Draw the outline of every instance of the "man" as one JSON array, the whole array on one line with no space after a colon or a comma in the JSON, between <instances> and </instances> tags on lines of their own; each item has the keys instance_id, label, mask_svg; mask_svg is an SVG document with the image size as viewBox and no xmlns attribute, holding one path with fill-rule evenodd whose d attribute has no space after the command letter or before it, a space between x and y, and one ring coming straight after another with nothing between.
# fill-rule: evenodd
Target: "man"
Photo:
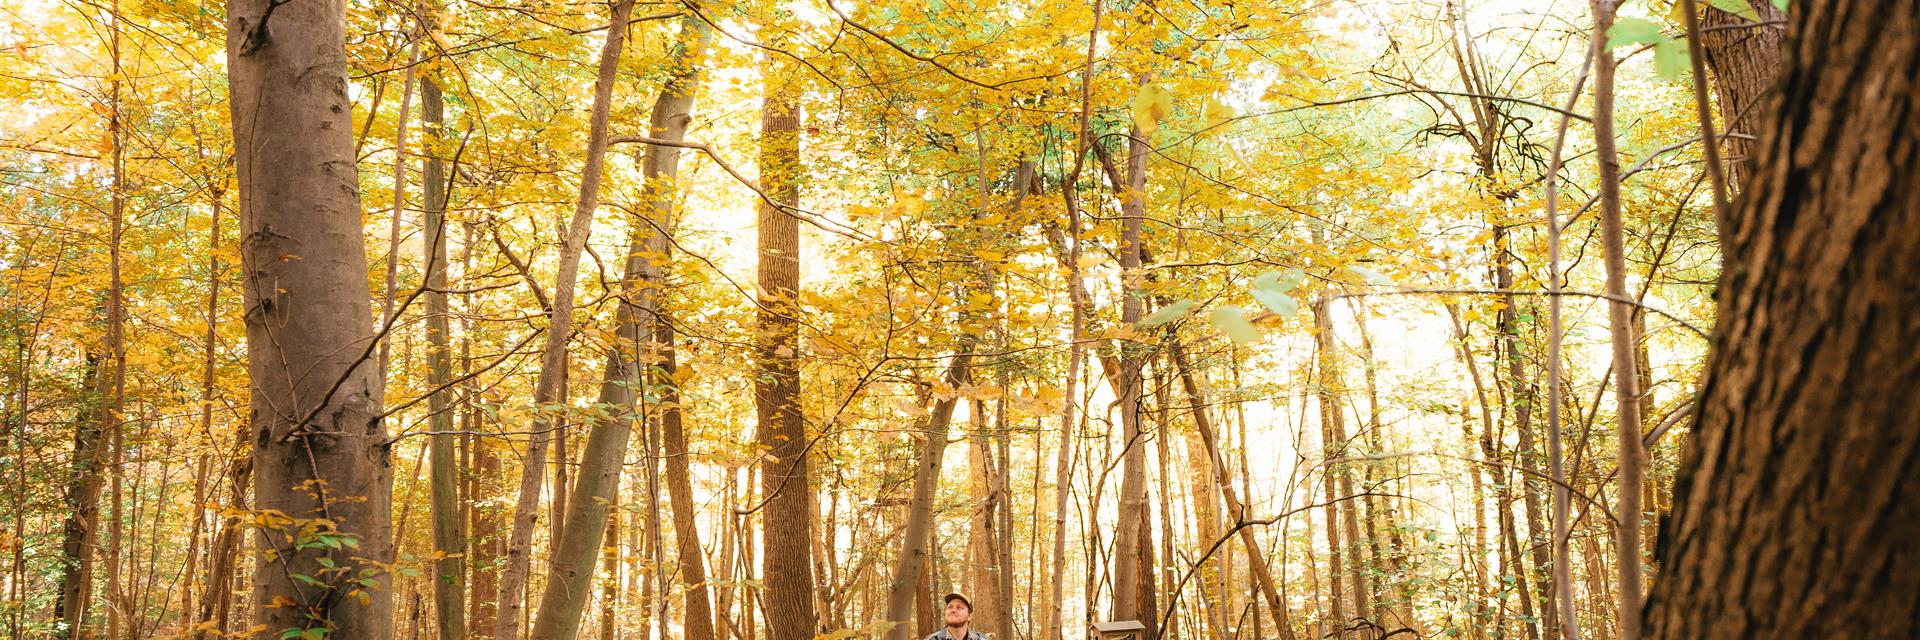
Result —
<instances>
[{"instance_id":1,"label":"man","mask_svg":"<svg viewBox=\"0 0 1920 640\"><path fill-rule=\"evenodd\" d=\"M927 636L924 640L988 640L989 635L970 629L970 623L972 608L971 603L959 593L949 593L944 597L945 607L945 628Z\"/></svg>"}]
</instances>

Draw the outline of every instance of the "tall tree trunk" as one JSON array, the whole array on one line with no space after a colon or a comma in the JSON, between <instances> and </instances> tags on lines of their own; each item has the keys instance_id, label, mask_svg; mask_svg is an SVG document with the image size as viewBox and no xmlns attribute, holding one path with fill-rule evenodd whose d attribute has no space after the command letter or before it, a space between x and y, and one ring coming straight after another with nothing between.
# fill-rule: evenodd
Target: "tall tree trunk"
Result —
<instances>
[{"instance_id":1,"label":"tall tree trunk","mask_svg":"<svg viewBox=\"0 0 1920 640\"><path fill-rule=\"evenodd\" d=\"M673 516L680 577L686 586L686 608L683 632L686 640L715 640L716 634L702 547L695 519L688 444L683 422L674 328L665 309L656 309L656 316L649 319L657 362L651 369L653 383L661 395L658 402L666 463L666 478ZM713 31L706 21L691 15L681 21L676 67L652 108L649 136L671 141L683 141L691 119L703 56ZM649 289L661 290L667 285L672 247L670 232L681 148L662 145L649 146L642 159L642 169L649 191L649 220L656 228L647 236Z\"/></svg>"},{"instance_id":2,"label":"tall tree trunk","mask_svg":"<svg viewBox=\"0 0 1920 640\"><path fill-rule=\"evenodd\" d=\"M913 599L917 626L921 629L933 629L942 627L943 618L938 599L940 595L935 589L934 570L940 563L939 537L930 533L927 537L929 541L925 560L920 563L915 584L917 591Z\"/></svg>"},{"instance_id":3,"label":"tall tree trunk","mask_svg":"<svg viewBox=\"0 0 1920 640\"><path fill-rule=\"evenodd\" d=\"M659 585L653 600L641 602L643 608L650 606L655 613L655 621L660 637L668 637L671 618L669 595L673 587L671 573L661 570L666 566L661 513L661 478L659 461L661 446L658 420L649 420L643 437L646 454L645 486L647 494L645 541L653 573ZM642 404L642 416L651 412L649 408L653 403ZM653 308L659 309L657 297Z\"/></svg>"},{"instance_id":4,"label":"tall tree trunk","mask_svg":"<svg viewBox=\"0 0 1920 640\"><path fill-rule=\"evenodd\" d=\"M736 636L732 610L734 595L739 587L735 570L737 541L741 538L736 526L731 525L742 521L735 511L736 479L739 475L738 468L728 467L726 476L727 481L723 490L723 525L720 530L721 548L715 573L716 579L724 584L715 590L714 612L715 616L714 640L735 640Z\"/></svg>"},{"instance_id":5,"label":"tall tree trunk","mask_svg":"<svg viewBox=\"0 0 1920 640\"><path fill-rule=\"evenodd\" d=\"M801 171L799 152L799 88L784 81L783 68L770 57L764 63L766 85L760 146L761 187L774 201L758 203L758 335L755 346L755 396L759 442L765 449L762 468L764 595L769 640L808 640L817 632L810 538L813 514L807 430L800 401L798 321L799 305L799 241L797 211Z\"/></svg>"},{"instance_id":6,"label":"tall tree trunk","mask_svg":"<svg viewBox=\"0 0 1920 640\"><path fill-rule=\"evenodd\" d=\"M85 637L86 614L92 599L92 563L98 532L101 473L108 463L109 445L114 456L119 456L119 417L124 395L124 299L121 272L123 227L125 215L125 168L119 3L115 0L109 19L111 73L108 99L108 142L110 147L109 266L109 283L105 308L106 336L103 348L107 366L103 371L97 358L88 358L89 385L84 386L81 416L76 425L71 479L66 496L67 516L63 530L61 582L55 614L62 626L57 632L71 638ZM108 555L108 593L110 621L117 621L118 611L112 608L118 568L117 551ZM118 545L119 501L118 465L114 467L115 530L114 545ZM110 625L109 636L117 636L117 629ZM25 438L24 428L18 437Z\"/></svg>"},{"instance_id":7,"label":"tall tree trunk","mask_svg":"<svg viewBox=\"0 0 1920 640\"><path fill-rule=\"evenodd\" d=\"M1476 466L1484 470L1494 488L1497 523L1495 553L1499 560L1501 571L1498 581L1504 584L1510 579L1522 588L1517 589L1528 638L1538 638L1538 629L1535 624L1530 590L1524 588L1526 575L1518 544L1514 513L1510 465L1501 463L1497 444L1500 440L1494 432L1496 427L1491 401L1468 340L1467 325L1461 321L1456 306L1447 305L1448 312L1455 329L1456 348L1458 356L1468 369L1482 423L1478 441L1482 458ZM1503 600L1496 610L1491 626L1497 637L1506 637L1506 608ZM1484 540L1476 537L1477 547L1484 550ZM1484 532L1484 523L1476 519L1480 531Z\"/></svg>"},{"instance_id":8,"label":"tall tree trunk","mask_svg":"<svg viewBox=\"0 0 1920 640\"><path fill-rule=\"evenodd\" d=\"M1696 427L1687 445L1674 516L1663 537L1667 560L1646 609L1647 635L1659 638L1817 637L1904 637L1920 619L1920 554L1911 543L1911 531L1920 530L1920 506L1909 490L1920 483L1920 430L1916 430L1911 400L1920 388L1920 369L1912 355L1920 346L1914 291L1920 290L1920 271L1911 253L1920 239L1920 128L1913 119L1920 102L1920 9L1909 2L1885 0L1847 4L1796 3L1790 14L1792 38L1771 113L1761 120L1753 175L1728 224L1718 315Z\"/></svg>"},{"instance_id":9,"label":"tall tree trunk","mask_svg":"<svg viewBox=\"0 0 1920 640\"><path fill-rule=\"evenodd\" d=\"M1407 578L1407 545L1397 521L1394 500L1390 498L1377 500L1371 495L1364 500L1368 517L1364 518L1370 556L1374 561L1374 568L1387 577L1386 584L1374 584L1374 621L1391 631L1398 628L1412 628L1418 631L1418 622L1414 614L1414 586ZM1369 409L1367 431L1368 449L1372 455L1386 455L1385 425L1381 419L1378 376L1379 363L1376 357L1367 320L1368 310L1357 304L1354 309L1360 336L1365 367L1364 376ZM1387 481L1381 463L1369 463L1366 468L1366 485L1370 492Z\"/></svg>"},{"instance_id":10,"label":"tall tree trunk","mask_svg":"<svg viewBox=\"0 0 1920 640\"><path fill-rule=\"evenodd\" d=\"M1551 579L1547 571L1551 545L1546 538L1547 526L1543 523L1541 455L1536 441L1532 416L1536 395L1532 380L1527 374L1519 329L1518 298L1511 293L1501 294L1502 306L1495 315L1501 350L1505 358L1508 400L1512 407L1512 425L1519 441L1515 457L1521 477L1520 488L1528 532L1527 541L1531 563L1530 571L1524 572L1520 589L1532 588L1539 599L1544 636L1557 637L1557 611L1551 604ZM1494 229L1496 290L1511 291L1515 286L1512 265L1516 258L1512 251L1509 229L1504 225L1496 225Z\"/></svg>"},{"instance_id":11,"label":"tall tree trunk","mask_svg":"<svg viewBox=\"0 0 1920 640\"><path fill-rule=\"evenodd\" d=\"M1222 538L1224 529L1220 524L1219 506L1220 501L1215 484L1215 468L1207 456L1210 452L1196 429L1185 433L1186 468L1189 474L1188 482L1191 487L1188 497L1195 528L1195 539L1203 548ZM1223 547L1213 560L1202 565L1195 579L1195 591L1203 600L1202 605L1212 640L1225 640L1227 621L1237 614L1224 603L1230 588L1225 583L1221 568L1232 564L1227 553L1231 547ZM1199 401L1190 397L1191 411L1205 411Z\"/></svg>"},{"instance_id":12,"label":"tall tree trunk","mask_svg":"<svg viewBox=\"0 0 1920 640\"><path fill-rule=\"evenodd\" d=\"M1351 597L1354 617L1365 617L1364 592L1358 573L1358 527L1350 503L1343 498L1354 493L1349 467L1344 461L1347 436L1341 398L1345 392L1328 304L1323 300L1313 305L1314 332L1316 341L1319 407L1323 437L1323 484L1327 515L1326 537L1329 548L1329 572L1328 589L1333 636L1344 637L1349 621L1345 602ZM1352 568L1343 566L1343 560L1353 562Z\"/></svg>"},{"instance_id":13,"label":"tall tree trunk","mask_svg":"<svg viewBox=\"0 0 1920 640\"><path fill-rule=\"evenodd\" d=\"M1155 439L1156 470L1158 481L1155 493L1160 526L1159 557L1171 565L1174 557L1173 546L1175 540L1171 502L1167 492L1178 486L1169 468L1169 442L1171 438L1169 408L1170 382L1166 376L1166 361L1162 360L1155 365L1154 386L1154 407L1157 435ZM1178 610L1171 601L1166 609L1170 612L1161 631L1164 636L1179 637ZM1155 587L1162 593L1173 594L1175 576L1170 572L1150 572L1149 576L1159 579ZM1149 615L1161 616L1157 603L1155 607L1148 608Z\"/></svg>"},{"instance_id":14,"label":"tall tree trunk","mask_svg":"<svg viewBox=\"0 0 1920 640\"><path fill-rule=\"evenodd\" d=\"M434 604L436 629L441 640L465 640L466 544L461 525L457 457L458 437L455 433L451 406L452 356L450 345L446 219L447 197L445 161L439 155L443 133L444 104L438 79L429 76L421 82L422 115L428 150L422 175L424 199L423 224L428 374L427 379L430 440L429 478L434 559Z\"/></svg>"},{"instance_id":15,"label":"tall tree trunk","mask_svg":"<svg viewBox=\"0 0 1920 640\"><path fill-rule=\"evenodd\" d=\"M368 357L373 349L372 306L366 287L367 265L347 93L344 4L336 0L290 3L267 0L235 0L229 4L228 69L239 191L251 402L251 436L256 508L284 513L290 521L275 521L260 532L254 584L255 620L274 636L290 629L328 628L330 636L383 640L393 634L391 579L384 568L393 560L389 445L382 407L384 380Z\"/></svg>"},{"instance_id":16,"label":"tall tree trunk","mask_svg":"<svg viewBox=\"0 0 1920 640\"><path fill-rule=\"evenodd\" d=\"M124 578L126 571L122 556L125 544L127 512L126 489L124 474L125 462L125 423L118 419L119 411L110 408L114 426L110 434L110 461L108 466L110 487L108 539L103 555L105 562L105 581L103 597L107 618L104 637L113 638L122 637L127 612L131 609ZM116 390L112 404L119 404L120 392Z\"/></svg>"},{"instance_id":17,"label":"tall tree trunk","mask_svg":"<svg viewBox=\"0 0 1920 640\"><path fill-rule=\"evenodd\" d=\"M469 555L470 595L467 628L471 635L482 638L493 638L497 612L499 562L503 556L505 540L501 537L499 508L492 500L500 491L501 461L492 438L479 436L488 414L480 408L479 388L469 380L463 387L464 422L468 425L471 466L468 470ZM462 280L470 279L474 273L472 266L478 224L469 221L462 253ZM462 378L473 375L471 352L474 332L472 320L462 320ZM463 308L471 314L473 297L465 297Z\"/></svg>"},{"instance_id":18,"label":"tall tree trunk","mask_svg":"<svg viewBox=\"0 0 1920 640\"><path fill-rule=\"evenodd\" d=\"M605 575L601 576L601 618L600 637L604 640L616 639L617 607L620 589L619 584L620 549L618 533L619 515L616 509L607 519L601 552L601 561ZM618 487L614 491L614 499L618 498Z\"/></svg>"},{"instance_id":19,"label":"tall tree trunk","mask_svg":"<svg viewBox=\"0 0 1920 640\"><path fill-rule=\"evenodd\" d=\"M1763 120L1763 99L1781 65L1786 13L1767 0L1734 0L1751 6L1758 18L1758 23L1716 8L1708 8L1700 18L1701 30L1700 44L1704 50L1704 57L1712 72L1727 159L1728 183L1736 188L1744 181L1754 160L1750 155L1753 135Z\"/></svg>"},{"instance_id":20,"label":"tall tree trunk","mask_svg":"<svg viewBox=\"0 0 1920 640\"><path fill-rule=\"evenodd\" d=\"M924 627L924 621L914 625L916 609L930 589L920 584L931 572L932 511L953 412L958 399L946 394L934 396L929 413L920 421L926 438L921 457L917 464L901 548L896 557L895 569L887 601L887 620L896 623L887 633L888 640L902 640L920 636L915 626ZM962 333L956 352L942 381L947 388L956 388L971 382L971 364L974 344L971 334Z\"/></svg>"},{"instance_id":21,"label":"tall tree trunk","mask_svg":"<svg viewBox=\"0 0 1920 640\"><path fill-rule=\"evenodd\" d=\"M1146 445L1142 425L1144 344L1124 339L1119 342L1118 370L1110 375L1121 416L1123 445L1122 477L1113 560L1114 614L1117 620L1141 620L1147 627L1143 640L1157 638L1155 615L1143 606L1155 588L1151 563L1143 565L1141 558L1151 540L1146 523L1149 519L1146 491ZM1126 182L1121 201L1122 221L1119 261L1122 281L1121 324L1132 326L1145 315L1143 298L1137 294L1138 280L1142 275L1143 218L1145 213L1145 162L1149 147L1144 133L1136 126L1129 135Z\"/></svg>"},{"instance_id":22,"label":"tall tree trunk","mask_svg":"<svg viewBox=\"0 0 1920 640\"><path fill-rule=\"evenodd\" d=\"M638 308L630 300L623 300L616 314L618 327L599 395L599 403L612 418L589 418L593 426L580 463L579 480L574 484L560 539L551 553L551 568L530 639L571 639L577 634L591 585L595 555L599 551L626 452L632 423L633 389L639 380L631 356L620 356L620 350L638 348ZM582 181L567 249L577 270L578 250L583 245L597 205L609 136L607 131L613 88L633 6L632 0L624 0L612 6L610 24L599 58ZM557 346L552 336L567 333L567 325L560 324L560 309L571 307L572 273L563 263L562 280L555 285L555 324L549 328L549 346L565 347L563 338ZM628 255L626 283L632 283L636 264L647 259L642 255ZM547 364L564 363L565 357L550 353ZM556 483L556 493L570 490L565 484ZM538 458L529 455L529 464L537 464ZM541 379L546 380L549 373L543 369ZM503 619L509 607L502 606Z\"/></svg>"},{"instance_id":23,"label":"tall tree trunk","mask_svg":"<svg viewBox=\"0 0 1920 640\"><path fill-rule=\"evenodd\" d=\"M199 419L201 432L208 435L207 446L217 451L220 443L212 441L213 427L212 409L216 390L216 369L221 263L217 249L221 241L221 212L224 205L222 188L211 188L211 214L208 248L208 287L205 330L203 336L201 389ZM185 570L188 579L183 589L182 619L205 624L209 619L204 610L217 591L231 591L231 585L219 585L208 582L197 592L194 573L199 569L196 555L190 552ZM197 473L195 499L193 542L198 543L203 522L206 518L205 506L210 501L204 488L215 456L203 453L199 463L202 467ZM218 563L217 550L209 549L208 567ZM194 631L187 634L190 639L204 637L202 632ZM214 543L219 534L215 533L208 542Z\"/></svg>"},{"instance_id":24,"label":"tall tree trunk","mask_svg":"<svg viewBox=\"0 0 1920 640\"><path fill-rule=\"evenodd\" d=\"M1616 433L1619 446L1618 523L1617 534L1621 639L1639 639L1642 582L1640 526L1642 514L1641 488L1644 462L1632 323L1632 307L1626 303L1625 243L1621 215L1619 162L1615 148L1614 115L1614 57L1604 41L1613 22L1615 7L1606 0L1592 0L1595 48L1594 125L1599 186L1599 210L1606 271L1606 292L1615 300L1608 305L1616 399Z\"/></svg>"},{"instance_id":25,"label":"tall tree trunk","mask_svg":"<svg viewBox=\"0 0 1920 640\"><path fill-rule=\"evenodd\" d=\"M1249 519L1250 515L1236 493L1224 459L1220 453L1219 441L1206 407L1210 406L1193 372L1183 348L1175 341L1169 348L1184 392L1188 395L1190 410L1213 474L1214 485L1224 502L1227 514L1233 518L1233 525L1237 526ZM1250 575L1276 621L1276 630L1282 640L1292 640L1295 636L1285 598L1277 588L1265 556L1250 527L1239 527L1237 534L1247 553Z\"/></svg>"},{"instance_id":26,"label":"tall tree trunk","mask_svg":"<svg viewBox=\"0 0 1920 640\"><path fill-rule=\"evenodd\" d=\"M984 401L975 400L973 404L968 426L969 494L972 504L968 530L966 585L967 596L986 605L973 614L969 627L999 634L1007 633L1005 621L1009 611L996 608L1000 601L997 533L999 501L993 478L998 474L995 468L1002 462L995 459L987 427Z\"/></svg>"},{"instance_id":27,"label":"tall tree trunk","mask_svg":"<svg viewBox=\"0 0 1920 640\"><path fill-rule=\"evenodd\" d=\"M1467 612L1471 619L1467 630L1469 639L1484 640L1491 623L1487 602L1490 596L1490 582L1488 572L1488 550L1486 509L1488 498L1485 483L1484 464L1473 463L1469 469L1473 494L1473 538L1469 563L1473 571L1473 584L1471 590L1471 606ZM1469 400L1463 400L1461 408L1462 428L1466 450L1471 453L1477 450L1479 441L1475 436L1472 426L1474 422Z\"/></svg>"},{"instance_id":28,"label":"tall tree trunk","mask_svg":"<svg viewBox=\"0 0 1920 640\"><path fill-rule=\"evenodd\" d=\"M566 381L567 345L571 333L575 288L581 254L590 235L607 142L607 122L615 73L632 6L631 0L614 4L608 33L601 53L590 118L590 132L577 202L559 258L549 322L534 399L535 410L546 415L545 425L529 437L507 550L507 564L502 572L495 629L499 640L519 640L530 563L531 543L539 512L548 446L547 431L560 428L566 420L561 408ZM597 543L585 545L589 558L585 573L591 572L590 556ZM554 492L560 496L570 488L558 481ZM573 622L577 627L579 610L574 606ZM587 508L604 511L604 505L591 505ZM575 591L574 598L584 597L584 591ZM596 525L590 536L602 533Z\"/></svg>"},{"instance_id":29,"label":"tall tree trunk","mask_svg":"<svg viewBox=\"0 0 1920 640\"><path fill-rule=\"evenodd\" d=\"M575 485L570 476L574 457L568 449L572 425L569 421L570 416L563 412L556 416L556 425L553 431L553 445L550 449L550 458L547 462L552 467L553 483L548 508L548 549L550 553L560 547L568 511L568 500ZM571 351L561 356L561 368L557 406L561 408L568 406L574 396L572 384L573 378L571 367L573 357Z\"/></svg>"},{"instance_id":30,"label":"tall tree trunk","mask_svg":"<svg viewBox=\"0 0 1920 640\"><path fill-rule=\"evenodd\" d=\"M125 376L126 354L124 327L126 315L123 275L123 248L126 200L125 167L125 135L122 113L126 108L121 95L123 82L119 1L112 2L111 39L112 77L110 84L111 193L109 229L109 271L106 348L112 364L107 381L109 385L105 416L111 439L111 496L112 516L106 560L107 637L120 638L124 616L128 610L126 595L122 590L122 554L126 504L123 489L125 453L125 424L122 418L125 401Z\"/></svg>"},{"instance_id":31,"label":"tall tree trunk","mask_svg":"<svg viewBox=\"0 0 1920 640\"><path fill-rule=\"evenodd\" d=\"M1011 510L1002 478L1010 462L1004 450L995 451L995 443L1005 443L1005 432L989 420L1004 421L1003 410L990 417L985 400L975 397L969 418L969 491L974 507L969 519L966 584L969 599L986 604L971 617L970 629L978 628L1001 637L1013 637L1011 622L1013 615L1006 574L1011 572L1011 563L1002 561L1012 537L1003 526L1007 523L1006 512ZM991 261L982 260L972 265L972 279L956 298L964 301L960 325L956 329L972 343L991 330L1004 343L1004 328L998 325L996 278ZM977 222L989 217L991 189L988 153L984 133L976 126L976 202L973 215ZM965 246L991 249L1002 245L1004 239L993 224L980 224L975 228L980 235L954 238ZM1016 182L1011 208L1017 211L1026 194L1025 182ZM997 371L999 389L1005 389L1005 367ZM1005 344L997 344L994 351L1005 352Z\"/></svg>"},{"instance_id":32,"label":"tall tree trunk","mask_svg":"<svg viewBox=\"0 0 1920 640\"><path fill-rule=\"evenodd\" d=\"M201 599L199 622L209 625L206 633L224 635L229 628L233 595L236 590L238 551L245 527L238 516L228 516L223 519L208 552L209 557L207 578L204 584L205 593ZM229 495L226 506L233 511L245 511L248 507L246 489L250 486L253 466L251 455L233 455L226 461L225 472ZM236 454L247 449L249 427L237 424L234 432L235 446L233 450Z\"/></svg>"},{"instance_id":33,"label":"tall tree trunk","mask_svg":"<svg viewBox=\"0 0 1920 640\"><path fill-rule=\"evenodd\" d=\"M85 635L86 614L92 603L93 568L99 518L99 502L108 452L108 423L110 419L105 401L110 385L99 355L88 355L80 413L76 416L70 479L63 502L69 514L64 518L61 573L54 615L64 627L60 637L79 639Z\"/></svg>"},{"instance_id":34,"label":"tall tree trunk","mask_svg":"<svg viewBox=\"0 0 1920 640\"><path fill-rule=\"evenodd\" d=\"M1051 582L1049 604L1041 640L1066 640L1063 615L1066 554L1066 514L1070 486L1074 437L1079 419L1079 381L1085 361L1085 349L1082 340L1087 319L1085 308L1088 304L1081 273L1081 212L1076 195L1090 140L1091 87L1101 19L1105 4L1104 0L1095 0L1085 58L1086 73L1082 74L1082 81L1073 167L1061 184L1062 197L1068 216L1067 230L1061 246L1069 296L1070 321L1068 373L1062 389L1064 399L1056 466L1052 557L1054 570Z\"/></svg>"},{"instance_id":35,"label":"tall tree trunk","mask_svg":"<svg viewBox=\"0 0 1920 640\"><path fill-rule=\"evenodd\" d=\"M1079 211L1074 202L1074 185L1070 179L1063 187L1069 212L1064 264L1068 289L1070 321L1068 371L1062 390L1062 407L1059 443L1056 454L1052 528L1052 572L1047 609L1040 640L1066 640L1063 617L1066 564L1067 517L1075 437L1079 416L1079 381L1086 357L1082 338L1086 321L1086 298L1079 263L1081 244ZM1081 154L1084 157L1085 115L1083 110ZM1093 54L1089 43L1089 60Z\"/></svg>"}]
</instances>

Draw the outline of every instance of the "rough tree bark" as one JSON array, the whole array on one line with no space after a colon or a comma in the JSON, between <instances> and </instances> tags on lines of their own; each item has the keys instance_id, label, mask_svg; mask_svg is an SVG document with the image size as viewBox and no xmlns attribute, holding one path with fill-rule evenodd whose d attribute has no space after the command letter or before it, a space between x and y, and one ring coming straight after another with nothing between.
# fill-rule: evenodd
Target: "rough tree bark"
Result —
<instances>
[{"instance_id":1,"label":"rough tree bark","mask_svg":"<svg viewBox=\"0 0 1920 640\"><path fill-rule=\"evenodd\" d=\"M1920 7L1903 0L1850 3L1795 3L1790 14L1792 37L1775 96L1761 121L1752 176L1725 229L1725 264L1717 295L1719 312L1699 414L1676 491L1675 514L1663 536L1666 564L1646 609L1646 631L1656 638L1908 637L1920 620L1920 554L1910 538L1920 527L1920 504L1911 494L1920 483L1920 438L1911 403L1920 386L1920 302L1920 267L1911 254L1920 241L1920 45Z\"/></svg>"},{"instance_id":2,"label":"rough tree bark","mask_svg":"<svg viewBox=\"0 0 1920 640\"><path fill-rule=\"evenodd\" d=\"M92 602L93 558L98 526L98 505L103 479L101 471L107 461L107 409L104 400L107 385L99 355L89 355L80 410L76 417L70 478L63 502L69 512L64 520L59 598L55 604L54 616L64 625L63 637L78 638L83 636L86 612Z\"/></svg>"},{"instance_id":3,"label":"rough tree bark","mask_svg":"<svg viewBox=\"0 0 1920 640\"><path fill-rule=\"evenodd\" d=\"M764 449L762 464L764 600L769 640L809 640L817 631L810 537L813 515L807 431L800 401L798 321L799 263L798 212L791 209L799 203L799 88L778 80L789 76L769 55L763 67L767 84L762 114L760 150L761 188L775 201L758 203L758 336L755 342L755 398L759 443Z\"/></svg>"},{"instance_id":4,"label":"rough tree bark","mask_svg":"<svg viewBox=\"0 0 1920 640\"><path fill-rule=\"evenodd\" d=\"M392 562L391 471L386 427L382 417L383 381L371 356L375 341L347 89L343 3L338 0L286 3L269 0L233 0L228 7L227 64L241 214L241 248L251 396L250 420L256 508L286 514L260 533L254 585L255 620L274 636L288 629L325 628L332 636L382 640L392 636L391 580L384 563Z\"/></svg>"},{"instance_id":5,"label":"rough tree bark","mask_svg":"<svg viewBox=\"0 0 1920 640\"><path fill-rule=\"evenodd\" d=\"M1780 66L1785 26L1786 13L1774 7L1770 0L1734 0L1748 3L1759 17L1759 24L1716 8L1707 8L1701 18L1702 34L1700 40L1716 91L1730 186L1737 188L1746 177L1753 160L1749 155L1753 134L1762 118L1760 111L1764 94L1771 86Z\"/></svg>"}]
</instances>

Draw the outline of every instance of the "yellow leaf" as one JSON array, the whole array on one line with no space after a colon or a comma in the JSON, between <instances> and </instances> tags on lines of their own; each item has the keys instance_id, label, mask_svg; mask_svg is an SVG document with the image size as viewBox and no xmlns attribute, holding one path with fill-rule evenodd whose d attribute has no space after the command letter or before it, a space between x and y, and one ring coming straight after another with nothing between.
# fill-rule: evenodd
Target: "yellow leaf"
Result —
<instances>
[{"instance_id":1,"label":"yellow leaf","mask_svg":"<svg viewBox=\"0 0 1920 640\"><path fill-rule=\"evenodd\" d=\"M1202 114L1203 124L1203 129L1212 130L1233 120L1238 114L1235 109L1223 103L1216 97L1209 97L1204 106Z\"/></svg>"},{"instance_id":2,"label":"yellow leaf","mask_svg":"<svg viewBox=\"0 0 1920 640\"><path fill-rule=\"evenodd\" d=\"M1166 88L1158 83L1142 84L1131 103L1134 125L1142 135L1150 135L1157 129L1159 122L1172 113L1172 95Z\"/></svg>"}]
</instances>

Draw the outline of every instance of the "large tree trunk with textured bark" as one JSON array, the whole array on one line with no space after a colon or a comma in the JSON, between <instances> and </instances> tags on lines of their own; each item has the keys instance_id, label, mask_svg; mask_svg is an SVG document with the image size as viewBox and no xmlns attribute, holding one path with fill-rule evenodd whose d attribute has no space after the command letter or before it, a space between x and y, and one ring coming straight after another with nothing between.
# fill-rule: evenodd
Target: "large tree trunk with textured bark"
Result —
<instances>
[{"instance_id":1,"label":"large tree trunk with textured bark","mask_svg":"<svg viewBox=\"0 0 1920 640\"><path fill-rule=\"evenodd\" d=\"M787 84L784 66L769 58L764 66L766 87L760 146L760 186L774 202L762 201L758 207L758 336L755 341L755 398L759 441L765 452L762 461L764 600L769 640L808 640L816 634L817 619L812 592L814 585L810 539L813 516L807 431L800 401L798 322L799 266L798 212L800 167L798 87Z\"/></svg>"},{"instance_id":2,"label":"large tree trunk with textured bark","mask_svg":"<svg viewBox=\"0 0 1920 640\"><path fill-rule=\"evenodd\" d=\"M1772 85L1781 63L1786 13L1773 6L1770 0L1733 0L1748 3L1759 17L1758 23L1715 8L1705 9L1700 21L1702 31L1700 42L1710 69L1719 108L1720 130L1726 155L1728 183L1737 188L1744 180L1753 161L1750 156L1751 140L1763 116L1760 112L1764 94Z\"/></svg>"},{"instance_id":3,"label":"large tree trunk with textured bark","mask_svg":"<svg viewBox=\"0 0 1920 640\"><path fill-rule=\"evenodd\" d=\"M383 380L372 356L375 339L347 86L343 3L338 0L301 1L235 0L228 5L227 57L240 203L245 315L251 391L250 421L256 509L283 514L259 531L254 588L255 622L274 638L290 629L327 629L329 637L381 640L392 636L391 582L386 563L393 562L389 443L383 415Z\"/></svg>"},{"instance_id":4,"label":"large tree trunk with textured bark","mask_svg":"<svg viewBox=\"0 0 1920 640\"><path fill-rule=\"evenodd\" d=\"M1920 551L1911 538L1920 528L1920 503L1911 495L1920 482L1920 428L1912 402L1920 387L1920 298L1920 265L1911 254L1920 237L1920 7L1908 0L1793 5L1790 44L1771 113L1762 118L1753 175L1727 226L1718 318L1697 425L1687 447L1672 520L1663 537L1666 562L1646 610L1647 635L1658 638L1909 638L1920 619Z\"/></svg>"}]
</instances>

